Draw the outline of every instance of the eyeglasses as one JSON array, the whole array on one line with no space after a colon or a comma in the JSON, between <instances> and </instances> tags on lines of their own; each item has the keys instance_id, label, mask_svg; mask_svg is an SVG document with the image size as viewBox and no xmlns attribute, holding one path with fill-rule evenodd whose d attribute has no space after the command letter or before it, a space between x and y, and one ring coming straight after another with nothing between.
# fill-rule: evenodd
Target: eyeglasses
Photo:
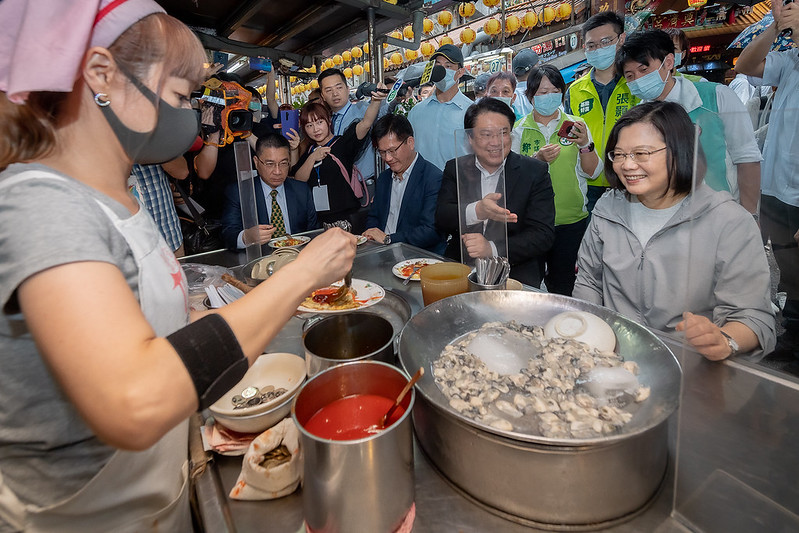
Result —
<instances>
[{"instance_id":1,"label":"eyeglasses","mask_svg":"<svg viewBox=\"0 0 799 533\"><path fill-rule=\"evenodd\" d=\"M589 42L585 43L585 49L588 51L594 51L601 48L604 48L614 43L619 37L617 34L616 36L612 38L608 37L602 38L598 44L593 42Z\"/></svg>"},{"instance_id":2,"label":"eyeglasses","mask_svg":"<svg viewBox=\"0 0 799 533\"><path fill-rule=\"evenodd\" d=\"M476 132L476 137L481 141L489 141L501 138L510 136L510 130L506 128L500 129L486 129Z\"/></svg>"},{"instance_id":3,"label":"eyeglasses","mask_svg":"<svg viewBox=\"0 0 799 533\"><path fill-rule=\"evenodd\" d=\"M616 163L623 164L628 156L632 162L639 163L644 163L648 162L652 154L668 149L667 147L663 147L656 150L647 150L639 149L629 153L619 152L608 152L607 157L611 162Z\"/></svg>"},{"instance_id":4,"label":"eyeglasses","mask_svg":"<svg viewBox=\"0 0 799 533\"><path fill-rule=\"evenodd\" d=\"M405 144L409 137L405 137L407 138L401 142L398 146L392 149L384 150L377 150L380 157L384 159L388 156L395 157L398 150Z\"/></svg>"},{"instance_id":5,"label":"eyeglasses","mask_svg":"<svg viewBox=\"0 0 799 533\"><path fill-rule=\"evenodd\" d=\"M264 166L268 169L272 170L278 168L281 170L287 170L290 166L290 162L287 160L282 160L278 162L272 161L265 161L261 160L258 156L255 156L258 161Z\"/></svg>"}]
</instances>

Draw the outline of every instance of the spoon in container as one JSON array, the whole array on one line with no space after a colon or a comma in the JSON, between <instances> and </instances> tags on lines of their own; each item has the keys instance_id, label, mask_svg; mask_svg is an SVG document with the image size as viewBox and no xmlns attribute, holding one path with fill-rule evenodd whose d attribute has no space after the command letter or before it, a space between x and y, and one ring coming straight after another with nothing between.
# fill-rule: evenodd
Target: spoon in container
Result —
<instances>
[{"instance_id":1,"label":"spoon in container","mask_svg":"<svg viewBox=\"0 0 799 533\"><path fill-rule=\"evenodd\" d=\"M386 428L386 423L395 410L399 407L403 399L416 382L424 375L424 368L420 367L403 389L402 389L395 402L382 418L379 424L380 428Z\"/></svg>"}]
</instances>

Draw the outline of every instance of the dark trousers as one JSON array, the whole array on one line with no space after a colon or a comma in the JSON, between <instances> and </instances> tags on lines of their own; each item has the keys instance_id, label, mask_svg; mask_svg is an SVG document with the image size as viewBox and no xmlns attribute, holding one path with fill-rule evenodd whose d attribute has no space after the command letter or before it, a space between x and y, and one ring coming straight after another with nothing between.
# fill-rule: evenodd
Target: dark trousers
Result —
<instances>
[{"instance_id":1,"label":"dark trousers","mask_svg":"<svg viewBox=\"0 0 799 533\"><path fill-rule=\"evenodd\" d=\"M546 259L546 267L545 282L548 292L571 296L576 278L576 261L580 245L588 224L588 216L582 220L571 224L555 226L555 240L553 246L547 254Z\"/></svg>"},{"instance_id":2,"label":"dark trousers","mask_svg":"<svg viewBox=\"0 0 799 533\"><path fill-rule=\"evenodd\" d=\"M586 195L587 201L586 208L589 213L592 212L595 205L598 200L608 189L608 187L601 186L597 186L587 185L587 191Z\"/></svg>"},{"instance_id":3,"label":"dark trousers","mask_svg":"<svg viewBox=\"0 0 799 533\"><path fill-rule=\"evenodd\" d=\"M779 289L787 293L787 300L783 312L786 328L795 334L799 334L799 246L793 237L799 229L799 207L786 204L774 197L763 195L761 199L761 232L764 240L770 239L774 255L780 270L780 278Z\"/></svg>"}]
</instances>

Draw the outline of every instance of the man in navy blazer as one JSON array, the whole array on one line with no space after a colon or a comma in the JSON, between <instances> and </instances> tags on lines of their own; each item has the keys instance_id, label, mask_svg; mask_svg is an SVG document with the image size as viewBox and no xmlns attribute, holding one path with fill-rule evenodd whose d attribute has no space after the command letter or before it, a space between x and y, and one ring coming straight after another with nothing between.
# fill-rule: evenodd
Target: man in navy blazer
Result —
<instances>
[{"instance_id":1,"label":"man in navy blazer","mask_svg":"<svg viewBox=\"0 0 799 533\"><path fill-rule=\"evenodd\" d=\"M258 139L253 161L260 178L255 184L255 194L259 225L244 230L243 225L238 183L230 184L225 191L225 202L222 220L223 227L222 232L223 241L229 249L243 248L250 244L264 244L274 236L276 229L275 225L277 212L273 213L273 199L272 190L276 192L274 199L279 208L279 213L282 217L285 233L298 233L318 228L316 213L311 191L307 184L291 179L287 179L290 166L290 147L288 142L282 135L270 134Z\"/></svg>"},{"instance_id":2,"label":"man in navy blazer","mask_svg":"<svg viewBox=\"0 0 799 533\"><path fill-rule=\"evenodd\" d=\"M435 214L439 190L441 186L442 172L416 152L412 126L405 116L389 114L380 118L374 125L372 131L372 141L379 154L389 168L378 176L375 198L367 219L367 229L363 235L372 240L386 244L394 242L404 242L440 254L444 251L446 244L444 237L435 227Z\"/></svg>"}]
</instances>

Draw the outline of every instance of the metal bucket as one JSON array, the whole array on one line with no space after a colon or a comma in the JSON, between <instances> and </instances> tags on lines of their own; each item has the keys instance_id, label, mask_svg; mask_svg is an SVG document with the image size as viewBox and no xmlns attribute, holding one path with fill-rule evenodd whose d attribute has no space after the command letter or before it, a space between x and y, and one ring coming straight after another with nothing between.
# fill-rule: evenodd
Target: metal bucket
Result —
<instances>
[{"instance_id":1,"label":"metal bucket","mask_svg":"<svg viewBox=\"0 0 799 533\"><path fill-rule=\"evenodd\" d=\"M364 312L331 315L311 324L303 334L303 345L305 352L307 375L311 376L341 363L366 360L375 360L390 363L394 363L394 349L393 344L394 330L390 321L376 314L364 311Z\"/></svg>"},{"instance_id":2,"label":"metal bucket","mask_svg":"<svg viewBox=\"0 0 799 533\"><path fill-rule=\"evenodd\" d=\"M304 467L302 496L305 520L311 530L322 532L340 532L387 533L396 530L406 516L414 501L413 447L411 415L416 393L407 394L402 404L405 411L399 420L384 430L364 439L346 441L328 440L314 435L305 430L305 424L320 409L341 398L358 394L373 394L395 399L409 380L407 375L395 367L380 362L366 361L339 365L318 374L307 382L297 395L292 408L292 417L300 430Z\"/></svg>"},{"instance_id":3,"label":"metal bucket","mask_svg":"<svg viewBox=\"0 0 799 533\"><path fill-rule=\"evenodd\" d=\"M447 343L489 322L514 320L525 325L542 325L555 315L567 310L581 310L596 314L614 329L620 355L639 364L641 384L651 386L651 394L620 433L591 439L558 439L500 430L468 418L451 407L429 371L416 385L419 396L414 412L414 423L419 442L434 464L451 482L468 496L491 511L521 523L549 529L575 530L605 527L632 517L646 506L657 493L665 476L668 458L666 423L669 416L677 407L680 387L680 367L671 351L649 330L607 309L578 300L553 294L516 291L481 291L463 294L432 304L413 317L403 330L399 342L399 358L404 369L415 369L422 366L428 371Z\"/></svg>"}]
</instances>

